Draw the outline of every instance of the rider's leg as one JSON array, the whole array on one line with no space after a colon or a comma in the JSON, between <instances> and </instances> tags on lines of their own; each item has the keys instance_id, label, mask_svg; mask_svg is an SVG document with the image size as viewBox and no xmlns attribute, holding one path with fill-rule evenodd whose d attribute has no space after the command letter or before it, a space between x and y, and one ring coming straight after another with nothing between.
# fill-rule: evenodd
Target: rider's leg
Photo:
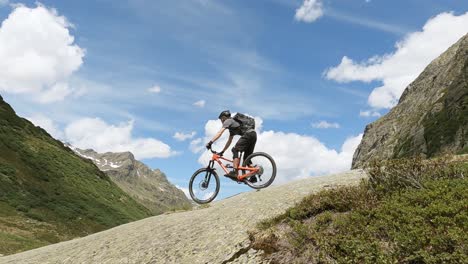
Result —
<instances>
[{"instance_id":1,"label":"rider's leg","mask_svg":"<svg viewBox=\"0 0 468 264\"><path fill-rule=\"evenodd\" d=\"M257 140L257 136L255 131L251 131L253 132L249 132L247 136L249 140L249 145L247 149L244 154L244 160L250 155L254 152L255 145ZM248 181L252 183L256 183L258 181L257 177L253 176L255 177L249 177ZM249 160L246 165L250 167L252 167L257 164L252 164L252 162L253 161Z\"/></svg>"},{"instance_id":2,"label":"rider's leg","mask_svg":"<svg viewBox=\"0 0 468 264\"><path fill-rule=\"evenodd\" d=\"M248 157L249 155L253 153L255 145L257 140L257 136L255 131L244 134L241 138L240 138L236 144L232 149L233 155L233 167L237 170L240 164L240 152L244 152L244 159Z\"/></svg>"},{"instance_id":3,"label":"rider's leg","mask_svg":"<svg viewBox=\"0 0 468 264\"><path fill-rule=\"evenodd\" d=\"M232 148L233 156L233 170L226 174L224 175L228 177L229 177L233 179L237 178L238 174L238 169L240 161L239 154L239 150L236 144L236 146Z\"/></svg>"},{"instance_id":4,"label":"rider's leg","mask_svg":"<svg viewBox=\"0 0 468 264\"><path fill-rule=\"evenodd\" d=\"M246 138L248 139L248 145L244 154L244 160L250 155L254 152L255 144L256 146L257 136L255 131L251 132L246 134ZM251 166L252 164L252 162L249 162L248 166Z\"/></svg>"},{"instance_id":5,"label":"rider's leg","mask_svg":"<svg viewBox=\"0 0 468 264\"><path fill-rule=\"evenodd\" d=\"M233 164L234 168L238 169L240 162L240 152L244 152L249 149L248 148L250 144L248 136L244 134L238 141L234 147L232 148L233 156Z\"/></svg>"},{"instance_id":6,"label":"rider's leg","mask_svg":"<svg viewBox=\"0 0 468 264\"><path fill-rule=\"evenodd\" d=\"M240 155L239 157L241 150L239 148L238 144L235 144L237 145L232 148L233 156L233 168L237 170L239 166L240 160Z\"/></svg>"},{"instance_id":7,"label":"rider's leg","mask_svg":"<svg viewBox=\"0 0 468 264\"><path fill-rule=\"evenodd\" d=\"M234 169L236 169L237 170L239 166L240 160L240 158L234 158L233 161L233 165Z\"/></svg>"}]
</instances>

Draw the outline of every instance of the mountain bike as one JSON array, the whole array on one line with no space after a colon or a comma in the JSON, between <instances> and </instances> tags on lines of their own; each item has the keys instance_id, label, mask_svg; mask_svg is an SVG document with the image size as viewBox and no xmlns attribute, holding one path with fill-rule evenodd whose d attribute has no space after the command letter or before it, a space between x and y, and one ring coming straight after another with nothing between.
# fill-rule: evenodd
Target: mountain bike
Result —
<instances>
[{"instance_id":1,"label":"mountain bike","mask_svg":"<svg viewBox=\"0 0 468 264\"><path fill-rule=\"evenodd\" d=\"M217 162L227 175L228 171L228 168L233 168L232 165L233 161L224 157L215 151L210 149L213 155L207 167L197 170L192 176L189 183L189 191L192 198L196 203L203 204L208 203L215 199L220 189L220 183L216 168L214 168L215 162ZM274 181L276 174L276 164L272 157L266 153L256 151L243 160L243 165L238 167L238 172L237 179L234 180L239 184L243 183L254 189L260 189L268 187ZM228 162L224 165L222 161Z\"/></svg>"}]
</instances>

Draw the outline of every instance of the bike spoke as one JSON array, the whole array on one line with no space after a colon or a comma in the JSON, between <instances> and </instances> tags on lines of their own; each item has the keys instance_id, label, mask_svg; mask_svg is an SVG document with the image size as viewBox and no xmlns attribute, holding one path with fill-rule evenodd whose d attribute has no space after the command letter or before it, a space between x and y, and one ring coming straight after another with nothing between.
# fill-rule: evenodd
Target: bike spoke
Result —
<instances>
[{"instance_id":1,"label":"bike spoke","mask_svg":"<svg viewBox=\"0 0 468 264\"><path fill-rule=\"evenodd\" d=\"M198 203L202 203L211 201L217 194L219 187L219 181L212 172L206 171L202 171L192 177L190 187L191 194L193 199Z\"/></svg>"},{"instance_id":2,"label":"bike spoke","mask_svg":"<svg viewBox=\"0 0 468 264\"><path fill-rule=\"evenodd\" d=\"M271 180L274 175L274 170L275 170L274 166L270 160L267 157L263 156L255 156L251 158L249 158L251 166L253 166L260 169L259 170L258 172L255 176L251 176L256 178L257 182L253 183L252 184L252 185L257 186L261 186L265 184ZM244 175L245 174L249 173L249 171L244 171Z\"/></svg>"}]
</instances>

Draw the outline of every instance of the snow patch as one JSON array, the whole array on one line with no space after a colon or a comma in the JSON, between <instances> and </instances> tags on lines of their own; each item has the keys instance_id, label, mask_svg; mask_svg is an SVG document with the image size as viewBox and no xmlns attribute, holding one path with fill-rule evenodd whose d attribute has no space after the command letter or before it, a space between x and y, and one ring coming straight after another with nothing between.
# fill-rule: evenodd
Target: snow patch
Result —
<instances>
[{"instance_id":1,"label":"snow patch","mask_svg":"<svg viewBox=\"0 0 468 264\"><path fill-rule=\"evenodd\" d=\"M100 160L94 158L90 156L85 155L76 151L75 151L77 154L87 159L89 159L98 163L100 163Z\"/></svg>"},{"instance_id":2,"label":"snow patch","mask_svg":"<svg viewBox=\"0 0 468 264\"><path fill-rule=\"evenodd\" d=\"M118 168L122 165L118 165L114 163L110 162L109 165L110 167L114 168Z\"/></svg>"},{"instance_id":3,"label":"snow patch","mask_svg":"<svg viewBox=\"0 0 468 264\"><path fill-rule=\"evenodd\" d=\"M65 144L63 144L73 150L76 154L84 158L89 159L96 162L96 163L100 163L100 160L94 158L81 153L78 149L78 148L75 147L71 145Z\"/></svg>"}]
</instances>

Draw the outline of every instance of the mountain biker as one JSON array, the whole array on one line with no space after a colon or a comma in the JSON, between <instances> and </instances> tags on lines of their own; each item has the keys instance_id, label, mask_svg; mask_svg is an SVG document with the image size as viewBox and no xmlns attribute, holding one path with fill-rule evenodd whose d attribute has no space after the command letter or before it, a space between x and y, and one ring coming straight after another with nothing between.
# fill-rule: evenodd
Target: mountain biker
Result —
<instances>
[{"instance_id":1,"label":"mountain biker","mask_svg":"<svg viewBox=\"0 0 468 264\"><path fill-rule=\"evenodd\" d=\"M226 129L229 130L230 135L228 140L225 145L224 149L218 154L223 155L225 151L229 148L232 142L234 136L240 135L241 137L236 144L232 149L233 157L233 170L228 173L225 176L237 181L238 169L240 162L240 153L244 151L244 158L248 157L249 155L253 153L257 139L257 134L254 128L243 128L241 123L232 118L229 110L225 110L220 113L218 118L222 121L222 127L219 131L213 138L213 139L206 144L207 149L211 149L212 144L219 139ZM256 177L252 177L248 180L252 182L256 181Z\"/></svg>"}]
</instances>

